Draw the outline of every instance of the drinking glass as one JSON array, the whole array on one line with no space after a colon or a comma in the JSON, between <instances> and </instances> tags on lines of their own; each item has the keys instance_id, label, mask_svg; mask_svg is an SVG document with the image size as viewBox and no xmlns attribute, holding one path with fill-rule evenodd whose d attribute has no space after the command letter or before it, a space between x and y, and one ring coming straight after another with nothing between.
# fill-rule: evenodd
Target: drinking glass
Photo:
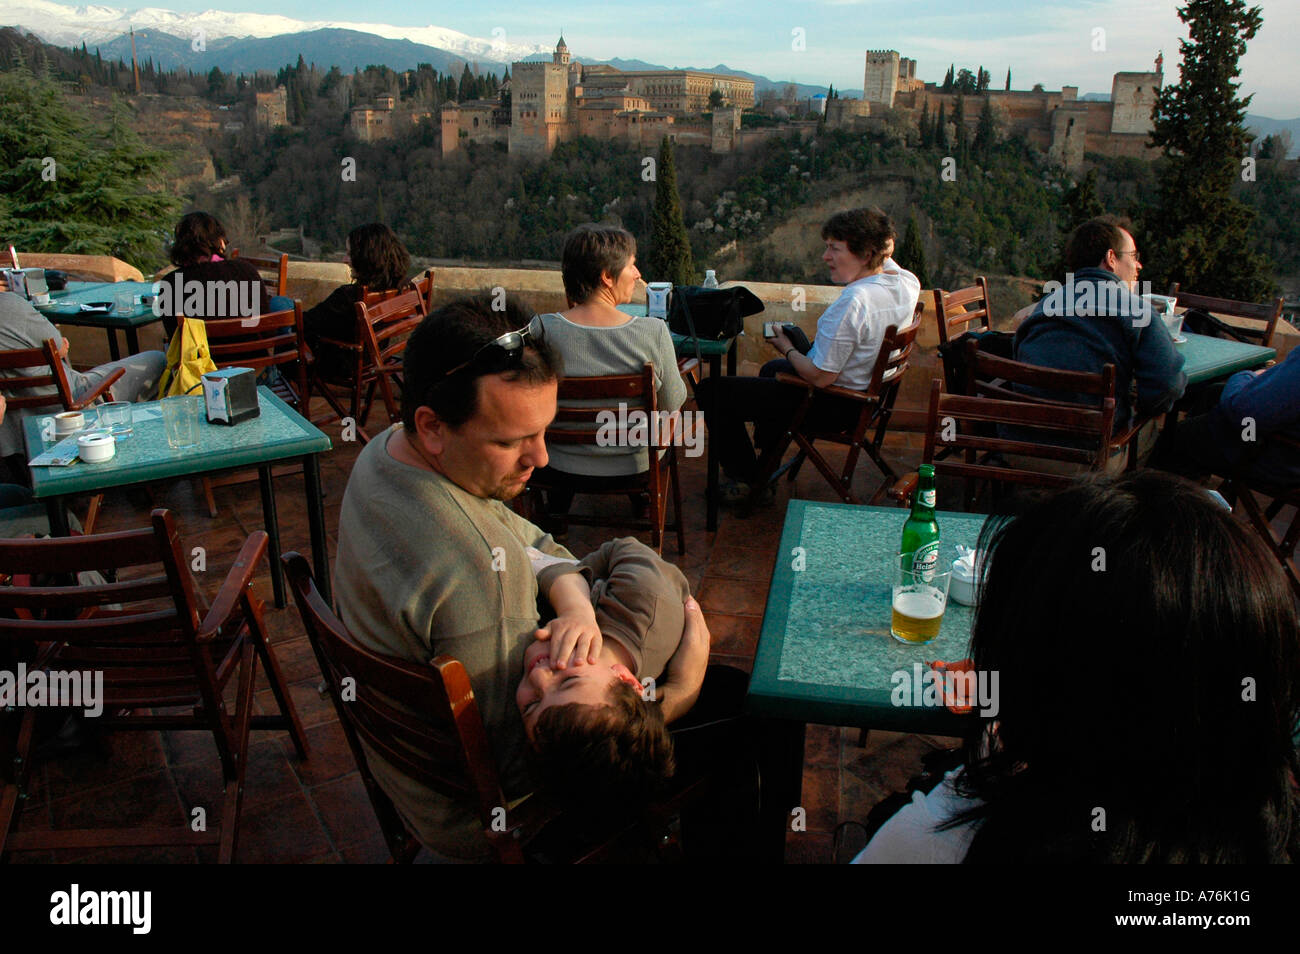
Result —
<instances>
[{"instance_id":1,"label":"drinking glass","mask_svg":"<svg viewBox=\"0 0 1300 954\"><path fill-rule=\"evenodd\" d=\"M133 435L132 404L125 402L109 402L99 406L99 422L102 427L106 427L118 442L127 439Z\"/></svg>"},{"instance_id":2,"label":"drinking glass","mask_svg":"<svg viewBox=\"0 0 1300 954\"><path fill-rule=\"evenodd\" d=\"M913 553L900 554L895 562L891 607L891 634L901 642L916 645L928 643L938 636L946 606L951 571L913 570Z\"/></svg>"},{"instance_id":3,"label":"drinking glass","mask_svg":"<svg viewBox=\"0 0 1300 954\"><path fill-rule=\"evenodd\" d=\"M190 396L174 396L164 398L161 403L164 426L169 447L174 450L183 450L198 446L198 398Z\"/></svg>"},{"instance_id":4,"label":"drinking glass","mask_svg":"<svg viewBox=\"0 0 1300 954\"><path fill-rule=\"evenodd\" d=\"M115 313L120 316L129 316L134 314L136 307L136 302L134 293L130 291L117 291L114 296L115 306Z\"/></svg>"}]
</instances>

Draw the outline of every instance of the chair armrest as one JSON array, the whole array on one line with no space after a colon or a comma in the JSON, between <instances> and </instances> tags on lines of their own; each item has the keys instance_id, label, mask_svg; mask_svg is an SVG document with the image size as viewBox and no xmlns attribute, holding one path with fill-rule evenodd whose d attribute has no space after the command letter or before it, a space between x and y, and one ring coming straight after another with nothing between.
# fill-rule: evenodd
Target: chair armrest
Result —
<instances>
[{"instance_id":1,"label":"chair armrest","mask_svg":"<svg viewBox=\"0 0 1300 954\"><path fill-rule=\"evenodd\" d=\"M783 372L778 372L775 377L778 382L803 387L810 391L815 391L829 395L864 402L876 400L866 392L852 389L833 384L819 387L799 376Z\"/></svg>"},{"instance_id":2,"label":"chair armrest","mask_svg":"<svg viewBox=\"0 0 1300 954\"><path fill-rule=\"evenodd\" d=\"M694 383L698 383L700 379L700 362L698 358L692 357L679 359L678 364L679 372L683 378L690 378Z\"/></svg>"},{"instance_id":3,"label":"chair armrest","mask_svg":"<svg viewBox=\"0 0 1300 954\"><path fill-rule=\"evenodd\" d=\"M786 372L778 372L775 376L775 380L781 383L803 387L808 390L816 390L815 386L801 377L797 375Z\"/></svg>"},{"instance_id":4,"label":"chair armrest","mask_svg":"<svg viewBox=\"0 0 1300 954\"><path fill-rule=\"evenodd\" d=\"M119 368L99 383L96 387L80 396L66 407L68 411L80 411L91 405L102 395L120 378L125 374L125 369Z\"/></svg>"},{"instance_id":5,"label":"chair armrest","mask_svg":"<svg viewBox=\"0 0 1300 954\"><path fill-rule=\"evenodd\" d=\"M898 479L887 491L889 497L905 504L914 492L918 481L918 474L914 471Z\"/></svg>"},{"instance_id":6,"label":"chair armrest","mask_svg":"<svg viewBox=\"0 0 1300 954\"><path fill-rule=\"evenodd\" d=\"M331 338L323 337L318 339L318 344L326 344L340 349L354 351L362 351L363 347L360 343L354 342L347 342Z\"/></svg>"},{"instance_id":7,"label":"chair armrest","mask_svg":"<svg viewBox=\"0 0 1300 954\"><path fill-rule=\"evenodd\" d=\"M199 641L210 641L232 616L241 597L250 584L266 552L268 537L265 531L259 530L252 533L245 542L210 608L202 621L197 637Z\"/></svg>"}]
</instances>

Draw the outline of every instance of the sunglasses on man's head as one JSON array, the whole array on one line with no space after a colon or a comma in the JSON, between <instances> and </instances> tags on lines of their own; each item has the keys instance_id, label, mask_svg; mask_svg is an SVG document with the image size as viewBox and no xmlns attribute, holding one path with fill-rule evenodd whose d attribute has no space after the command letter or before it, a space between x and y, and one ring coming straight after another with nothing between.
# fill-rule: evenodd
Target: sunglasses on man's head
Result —
<instances>
[{"instance_id":1,"label":"sunglasses on man's head","mask_svg":"<svg viewBox=\"0 0 1300 954\"><path fill-rule=\"evenodd\" d=\"M478 349L470 359L445 372L443 377L449 377L473 365L477 365L487 373L497 373L518 366L521 362L524 349L533 338L529 326L502 335Z\"/></svg>"}]
</instances>

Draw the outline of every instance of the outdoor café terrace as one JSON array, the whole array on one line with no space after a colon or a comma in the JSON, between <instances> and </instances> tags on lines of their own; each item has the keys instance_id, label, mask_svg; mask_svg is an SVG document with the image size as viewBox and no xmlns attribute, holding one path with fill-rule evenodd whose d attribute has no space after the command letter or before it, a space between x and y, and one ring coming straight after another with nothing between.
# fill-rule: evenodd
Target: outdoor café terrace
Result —
<instances>
[{"instance_id":1,"label":"outdoor caf\u00e9 terrace","mask_svg":"<svg viewBox=\"0 0 1300 954\"><path fill-rule=\"evenodd\" d=\"M264 602L270 640L304 727L311 756L300 759L286 731L252 732L236 862L382 863L390 855L313 652L292 596L281 609L273 606L270 567L264 558L254 577L254 589ZM680 463L686 553L679 555L671 533L666 534L662 554L682 569L709 622L712 661L754 671L760 638L781 600L792 599L783 534L792 534L791 514L798 513L811 534L821 506L843 502L812 465L777 483L776 503L745 516L723 509L711 531L706 506L707 457L683 456ZM63 751L53 746L33 768L22 811L22 830L184 826L195 806L221 804L221 767L211 735L196 731L86 733ZM829 863L837 859L834 834L843 823L865 821L873 808L927 768L927 757L957 745L940 720L915 726L872 725L868 735L855 718L840 726L809 717L804 734L799 802L806 823L785 834L784 860L791 863ZM198 480L184 477L106 492L95 533L145 527L157 507L173 512L186 554L201 547L206 559L196 584L211 600L252 532L263 529L263 505L251 482L215 487L216 517L211 517ZM881 452L899 474L914 472L922 457L930 381L942 376L932 292L923 289L921 328ZM762 343L761 321L792 321L812 333L819 315L841 290L833 287L746 284L766 305L765 313L751 317L737 347L738 372L752 374L772 354ZM563 309L565 302L559 272L507 269L438 268L434 276L434 305L466 293L504 287L540 312ZM319 457L325 541L331 567L337 550L340 507L351 469L363 446L335 422L319 424L332 446ZM12 852L5 860L15 863L112 861L186 863L216 860L212 847L116 847ZM312 517L300 472L277 473L273 480L283 550L312 551ZM625 535L626 499L584 496L576 506L608 524L571 525L563 543L580 556L612 537ZM310 306L349 278L346 265L290 262L286 294ZM69 268L93 280L141 279L119 261L32 256L24 264ZM65 327L75 364L93 366L109 358L102 329ZM876 491L880 475L865 457L854 474L852 490L864 502ZM964 510L963 481L945 478L937 486L940 511ZM908 511L886 498L880 533L895 540ZM1300 331L1282 321L1272 343L1279 361L1300 341ZM260 667L254 693L255 712L274 712L274 699ZM164 348L160 327L154 323L138 330L139 348ZM823 453L833 469L843 462L844 448L828 446ZM846 697L823 711L853 714L857 705ZM378 402L371 416L372 433L387 422ZM1007 328L1008 309L994 316L994 327ZM1274 520L1280 534L1292 517L1285 511ZM327 406L315 397L311 416L324 416ZM74 509L84 514L86 497L75 497Z\"/></svg>"}]
</instances>

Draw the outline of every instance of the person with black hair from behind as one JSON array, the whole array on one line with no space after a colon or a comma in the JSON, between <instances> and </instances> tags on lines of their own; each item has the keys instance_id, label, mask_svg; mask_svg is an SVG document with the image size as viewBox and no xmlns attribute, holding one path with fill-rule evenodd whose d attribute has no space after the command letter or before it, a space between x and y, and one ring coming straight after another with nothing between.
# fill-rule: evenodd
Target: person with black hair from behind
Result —
<instances>
[{"instance_id":1,"label":"person with black hair from behind","mask_svg":"<svg viewBox=\"0 0 1300 954\"><path fill-rule=\"evenodd\" d=\"M1006 518L989 518L979 539L986 573L974 616L971 650L975 670L999 673L996 723L971 712L964 735L965 765L889 819L857 858L857 862L1283 862L1300 860L1300 771L1294 739L1300 712L1300 621L1286 578L1263 543L1202 488L1180 478L1150 470L1118 477L1086 477Z\"/></svg>"}]
</instances>

